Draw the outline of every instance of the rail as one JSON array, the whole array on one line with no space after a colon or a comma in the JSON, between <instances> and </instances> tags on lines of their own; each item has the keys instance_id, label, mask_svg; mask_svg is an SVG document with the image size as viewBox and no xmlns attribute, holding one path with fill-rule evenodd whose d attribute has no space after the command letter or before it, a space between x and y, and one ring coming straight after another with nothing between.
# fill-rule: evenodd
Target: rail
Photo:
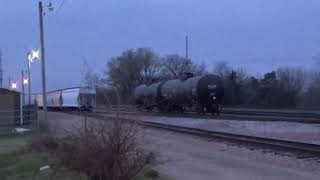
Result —
<instances>
[{"instance_id":1,"label":"rail","mask_svg":"<svg viewBox=\"0 0 320 180\"><path fill-rule=\"evenodd\" d=\"M290 141L277 139L267 138L252 136L237 134L223 132L207 130L197 128L185 127L175 125L156 122L153 122L137 120L133 117L120 117L121 119L130 121L134 121L138 124L142 126L161 129L166 130L187 134L205 137L223 139L229 141L257 145L269 148L281 149L295 151L299 152L310 153L314 155L320 156L320 145L307 143ZM105 114L90 113L89 116L100 119L104 119L106 118Z\"/></svg>"},{"instance_id":2,"label":"rail","mask_svg":"<svg viewBox=\"0 0 320 180\"><path fill-rule=\"evenodd\" d=\"M320 118L320 109L319 111L315 110L290 110L270 109L255 109L235 108L225 108L223 112L225 114L245 115L250 115L269 116L292 117L311 118Z\"/></svg>"},{"instance_id":3,"label":"rail","mask_svg":"<svg viewBox=\"0 0 320 180\"><path fill-rule=\"evenodd\" d=\"M225 139L233 141L238 141L246 143L250 143L262 145L270 147L271 146L277 148L282 148L313 153L320 155L320 145L298 142L289 141L269 138L265 138L253 136L241 135L237 134L206 130L195 128L177 126L177 125L166 124L153 122L149 122L144 121L139 123L141 124L149 127L153 127L168 130L184 133L207 137Z\"/></svg>"},{"instance_id":4,"label":"rail","mask_svg":"<svg viewBox=\"0 0 320 180\"><path fill-rule=\"evenodd\" d=\"M213 118L220 119L226 119L260 121L282 121L293 122L314 123L320 123L320 112L313 110L288 110L266 109L254 109L232 108L225 108L222 113L221 117L215 117ZM116 112L124 114L133 115L154 115L169 116L180 117L201 118L212 118L214 116L208 114L206 115L198 114L194 112L176 113L163 113L156 111L150 111L138 109L135 106L121 105L119 106L104 106L106 107L100 106L95 108L94 112L99 113L116 113Z\"/></svg>"}]
</instances>

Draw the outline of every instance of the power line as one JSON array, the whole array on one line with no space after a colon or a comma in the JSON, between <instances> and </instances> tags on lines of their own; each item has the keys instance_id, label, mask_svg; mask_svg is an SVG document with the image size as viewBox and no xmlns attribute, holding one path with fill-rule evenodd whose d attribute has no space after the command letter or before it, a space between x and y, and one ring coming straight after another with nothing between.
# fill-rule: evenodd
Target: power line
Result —
<instances>
[{"instance_id":1,"label":"power line","mask_svg":"<svg viewBox=\"0 0 320 180\"><path fill-rule=\"evenodd\" d=\"M63 1L60 6L57 10L57 11L61 10L65 2L65 0L63 0Z\"/></svg>"},{"instance_id":2,"label":"power line","mask_svg":"<svg viewBox=\"0 0 320 180\"><path fill-rule=\"evenodd\" d=\"M63 0L60 5L55 11L55 13L57 13L61 10L65 3L65 0Z\"/></svg>"}]
</instances>

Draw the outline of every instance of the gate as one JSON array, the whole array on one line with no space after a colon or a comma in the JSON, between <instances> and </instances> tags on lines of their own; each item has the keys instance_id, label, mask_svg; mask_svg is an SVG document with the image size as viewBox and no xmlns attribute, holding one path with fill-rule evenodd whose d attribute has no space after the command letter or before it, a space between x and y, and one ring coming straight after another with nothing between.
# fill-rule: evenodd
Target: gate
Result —
<instances>
[{"instance_id":1,"label":"gate","mask_svg":"<svg viewBox=\"0 0 320 180\"><path fill-rule=\"evenodd\" d=\"M21 132L34 130L38 125L37 105L26 105L18 109L6 108L2 108L0 111L0 135L3 134L12 134Z\"/></svg>"}]
</instances>

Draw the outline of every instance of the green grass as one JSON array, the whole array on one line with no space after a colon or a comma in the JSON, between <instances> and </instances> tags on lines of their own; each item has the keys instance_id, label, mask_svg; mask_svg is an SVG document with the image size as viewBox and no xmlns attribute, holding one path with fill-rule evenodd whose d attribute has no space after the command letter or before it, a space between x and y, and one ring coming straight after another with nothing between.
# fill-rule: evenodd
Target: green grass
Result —
<instances>
[{"instance_id":1,"label":"green grass","mask_svg":"<svg viewBox=\"0 0 320 180\"><path fill-rule=\"evenodd\" d=\"M46 153L41 153L29 150L26 148L26 144L27 136L21 135L7 135L3 136L0 136L0 180L50 180L80 180L85 179L84 177L74 173L70 172L59 172L55 174L52 170L46 170L42 172L39 171L39 168L46 165L50 165L54 162L54 158L50 154Z\"/></svg>"},{"instance_id":2,"label":"green grass","mask_svg":"<svg viewBox=\"0 0 320 180\"><path fill-rule=\"evenodd\" d=\"M16 133L16 132L15 128L11 127L0 127L0 134L1 136L9 134L13 134Z\"/></svg>"},{"instance_id":3,"label":"green grass","mask_svg":"<svg viewBox=\"0 0 320 180\"><path fill-rule=\"evenodd\" d=\"M26 136L22 135L0 135L0 154L2 154L11 152L19 150L24 149L26 145Z\"/></svg>"},{"instance_id":4,"label":"green grass","mask_svg":"<svg viewBox=\"0 0 320 180\"><path fill-rule=\"evenodd\" d=\"M5 154L1 154L0 157L0 174L3 178L14 179L22 179L31 178L38 174L39 172L39 168L50 163L49 159L47 154L41 154L33 152L15 151L17 152L13 152Z\"/></svg>"}]
</instances>

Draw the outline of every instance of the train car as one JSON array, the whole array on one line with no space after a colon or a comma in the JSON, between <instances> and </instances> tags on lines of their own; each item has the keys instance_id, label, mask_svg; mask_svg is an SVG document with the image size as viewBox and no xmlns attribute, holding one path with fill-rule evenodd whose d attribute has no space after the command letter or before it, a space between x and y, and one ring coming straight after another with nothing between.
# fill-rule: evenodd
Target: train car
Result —
<instances>
[{"instance_id":1,"label":"train car","mask_svg":"<svg viewBox=\"0 0 320 180\"><path fill-rule=\"evenodd\" d=\"M177 79L165 81L158 83L154 83L150 85L141 85L137 87L135 91L136 106L151 110L156 107L161 111L178 111L182 112L186 109L194 109L195 111L203 113L208 112L214 114L220 114L222 105L222 98L224 94L224 88L222 79L218 76L211 74L205 75L192 77L188 76L187 78L181 79Z\"/></svg>"},{"instance_id":2,"label":"train car","mask_svg":"<svg viewBox=\"0 0 320 180\"><path fill-rule=\"evenodd\" d=\"M84 87L73 87L75 88L71 88L63 89L47 92L47 107L51 109L72 109L92 111L93 109L96 105L96 93L95 89ZM40 109L43 107L43 103L42 94L37 94L33 96L37 102Z\"/></svg>"},{"instance_id":3,"label":"train car","mask_svg":"<svg viewBox=\"0 0 320 180\"><path fill-rule=\"evenodd\" d=\"M157 106L158 98L159 96L160 98L159 92L159 88L162 83L154 83L148 86L146 85L142 85L137 87L135 92L136 102L137 106L147 108L145 109L152 110L153 106Z\"/></svg>"}]
</instances>

